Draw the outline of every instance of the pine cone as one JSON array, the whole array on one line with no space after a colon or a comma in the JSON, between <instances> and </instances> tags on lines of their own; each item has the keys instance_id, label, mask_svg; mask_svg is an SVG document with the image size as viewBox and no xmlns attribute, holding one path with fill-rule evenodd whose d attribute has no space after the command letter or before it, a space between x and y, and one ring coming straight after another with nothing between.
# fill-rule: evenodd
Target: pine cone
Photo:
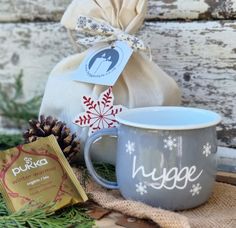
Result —
<instances>
[{"instance_id":1,"label":"pine cone","mask_svg":"<svg viewBox=\"0 0 236 228\"><path fill-rule=\"evenodd\" d=\"M41 115L39 119L40 120L29 120L29 122L30 128L24 133L23 134L24 140L25 138L25 143L30 143L35 141L39 138L42 137L46 137L52 134L55 136L65 156L70 163L76 155L80 152L80 144L78 140L76 140L76 134L71 134L70 130L66 125L66 124L53 118L52 116L45 117L44 115Z\"/></svg>"}]
</instances>

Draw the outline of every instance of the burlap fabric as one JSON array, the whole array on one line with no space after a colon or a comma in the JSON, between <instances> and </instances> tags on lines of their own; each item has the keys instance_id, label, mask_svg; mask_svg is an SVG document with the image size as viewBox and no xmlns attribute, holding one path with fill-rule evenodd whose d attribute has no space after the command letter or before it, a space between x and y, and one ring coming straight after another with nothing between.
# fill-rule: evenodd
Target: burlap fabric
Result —
<instances>
[{"instance_id":1,"label":"burlap fabric","mask_svg":"<svg viewBox=\"0 0 236 228\"><path fill-rule=\"evenodd\" d=\"M220 183L215 183L214 191L211 197L207 203L197 208L180 212L173 212L151 207L142 203L128 200L125 200L118 191L109 191L99 186L91 180L89 180L84 187L90 198L104 208L115 210L127 215L142 219L150 219L164 228L186 228L190 227L203 228L236 228L236 187L231 185ZM81 183L83 183L81 172L77 169L73 169Z\"/></svg>"}]
</instances>

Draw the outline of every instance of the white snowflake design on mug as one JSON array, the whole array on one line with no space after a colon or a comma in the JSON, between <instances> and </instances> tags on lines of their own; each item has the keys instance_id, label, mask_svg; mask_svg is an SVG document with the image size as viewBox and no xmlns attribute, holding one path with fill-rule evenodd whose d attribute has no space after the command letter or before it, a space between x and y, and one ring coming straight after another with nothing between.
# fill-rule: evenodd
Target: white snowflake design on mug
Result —
<instances>
[{"instance_id":1,"label":"white snowflake design on mug","mask_svg":"<svg viewBox=\"0 0 236 228\"><path fill-rule=\"evenodd\" d=\"M138 183L140 184L136 184L136 192L140 194L140 195L144 195L144 194L148 193L147 190L147 186L141 182Z\"/></svg>"},{"instance_id":2,"label":"white snowflake design on mug","mask_svg":"<svg viewBox=\"0 0 236 228\"><path fill-rule=\"evenodd\" d=\"M190 192L191 194L192 192L192 196L199 195L200 192L202 188L200 184L201 183L196 183L198 184L193 184L191 189Z\"/></svg>"},{"instance_id":3,"label":"white snowflake design on mug","mask_svg":"<svg viewBox=\"0 0 236 228\"><path fill-rule=\"evenodd\" d=\"M166 139L164 139L164 144L165 142L164 148L166 148L170 150L171 151L175 148L177 147L177 139L171 136L170 136Z\"/></svg>"},{"instance_id":4,"label":"white snowflake design on mug","mask_svg":"<svg viewBox=\"0 0 236 228\"><path fill-rule=\"evenodd\" d=\"M135 152L135 143L130 141L130 139L125 146L126 148L126 152L130 154L130 155L134 154L132 153Z\"/></svg>"},{"instance_id":5,"label":"white snowflake design on mug","mask_svg":"<svg viewBox=\"0 0 236 228\"><path fill-rule=\"evenodd\" d=\"M212 147L208 141L203 147L203 156L204 154L207 158L211 153L211 151Z\"/></svg>"}]
</instances>

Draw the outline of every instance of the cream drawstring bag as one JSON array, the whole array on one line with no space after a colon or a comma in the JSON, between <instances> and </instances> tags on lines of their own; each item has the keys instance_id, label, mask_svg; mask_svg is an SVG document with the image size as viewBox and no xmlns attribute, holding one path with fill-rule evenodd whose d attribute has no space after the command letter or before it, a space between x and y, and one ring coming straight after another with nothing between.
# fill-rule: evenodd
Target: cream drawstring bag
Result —
<instances>
[{"instance_id":1,"label":"cream drawstring bag","mask_svg":"<svg viewBox=\"0 0 236 228\"><path fill-rule=\"evenodd\" d=\"M142 107L149 106L179 105L181 97L178 87L174 80L165 73L144 54L140 51L135 51L118 80L112 88L115 100L115 104L122 105L128 108ZM85 111L83 107L82 100L85 95L92 97L96 99L109 87L98 85L84 83L73 80L70 76L73 71L77 70L88 51L70 56L60 62L52 71L49 77L41 107L40 114L49 115L66 122L72 131L76 132L80 139L82 152L89 130L87 127L83 128L77 126L72 122L77 115ZM92 18L110 25L115 29L119 29L129 34L135 34L141 27L145 18L147 4L147 0L74 0L67 9L61 21L62 25L69 30L75 30L77 25L78 18L82 16ZM115 163L115 139L112 140L105 137L95 144L92 149L95 161Z\"/></svg>"}]
</instances>

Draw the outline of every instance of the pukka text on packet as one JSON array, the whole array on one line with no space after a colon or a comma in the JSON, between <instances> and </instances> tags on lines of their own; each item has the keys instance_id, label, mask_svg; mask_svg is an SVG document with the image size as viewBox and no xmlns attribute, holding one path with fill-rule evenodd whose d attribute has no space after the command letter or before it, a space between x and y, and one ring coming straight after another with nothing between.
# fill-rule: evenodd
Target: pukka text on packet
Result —
<instances>
[{"instance_id":1,"label":"pukka text on packet","mask_svg":"<svg viewBox=\"0 0 236 228\"><path fill-rule=\"evenodd\" d=\"M52 210L57 210L65 206L72 205L77 203L86 201L87 197L69 164L62 152L54 136L50 136L46 138L42 138L35 142L10 149L0 153L0 188L9 210L13 212L17 211L29 204L37 206L49 203L54 203Z\"/></svg>"}]
</instances>

